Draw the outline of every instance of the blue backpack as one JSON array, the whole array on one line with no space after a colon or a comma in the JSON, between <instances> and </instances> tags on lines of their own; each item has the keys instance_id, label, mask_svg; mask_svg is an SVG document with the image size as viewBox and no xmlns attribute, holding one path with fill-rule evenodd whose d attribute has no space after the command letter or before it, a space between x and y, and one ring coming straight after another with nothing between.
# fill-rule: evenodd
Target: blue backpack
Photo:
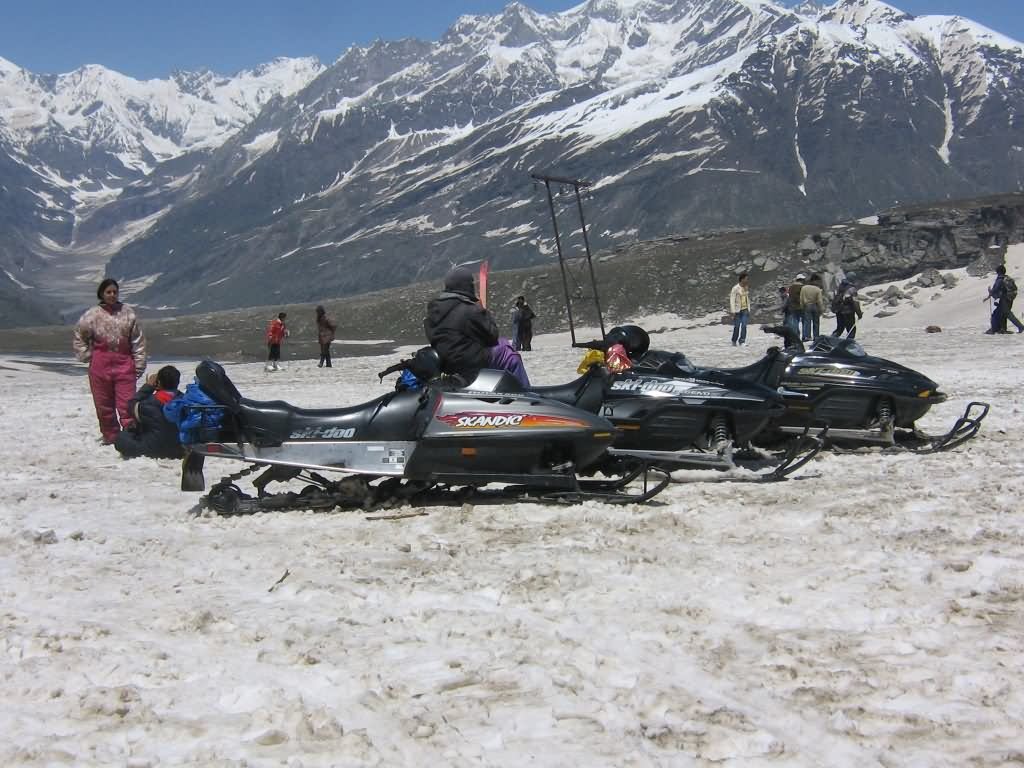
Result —
<instances>
[{"instance_id":1,"label":"blue backpack","mask_svg":"<svg viewBox=\"0 0 1024 768\"><path fill-rule=\"evenodd\" d=\"M174 399L163 407L164 417L178 427L179 441L184 445L216 439L224 418L225 408L212 399L202 390L197 382L193 381L187 387L183 396Z\"/></svg>"}]
</instances>

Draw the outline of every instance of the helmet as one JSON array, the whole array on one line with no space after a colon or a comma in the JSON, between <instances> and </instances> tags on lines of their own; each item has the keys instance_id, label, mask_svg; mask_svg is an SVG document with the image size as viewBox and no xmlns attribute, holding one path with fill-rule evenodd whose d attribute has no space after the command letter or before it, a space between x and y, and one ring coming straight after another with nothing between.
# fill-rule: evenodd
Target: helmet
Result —
<instances>
[{"instance_id":1,"label":"helmet","mask_svg":"<svg viewBox=\"0 0 1024 768\"><path fill-rule=\"evenodd\" d=\"M650 338L646 331L637 325L616 326L607 333L605 340L609 345L621 344L631 358L637 358L643 356L648 350L650 346Z\"/></svg>"}]
</instances>

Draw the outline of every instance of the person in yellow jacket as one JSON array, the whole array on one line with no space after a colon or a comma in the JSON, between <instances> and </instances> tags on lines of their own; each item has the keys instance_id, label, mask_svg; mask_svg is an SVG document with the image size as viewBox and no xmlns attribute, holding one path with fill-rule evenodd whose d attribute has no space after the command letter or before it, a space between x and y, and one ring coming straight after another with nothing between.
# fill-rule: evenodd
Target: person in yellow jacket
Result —
<instances>
[{"instance_id":1,"label":"person in yellow jacket","mask_svg":"<svg viewBox=\"0 0 1024 768\"><path fill-rule=\"evenodd\" d=\"M750 306L749 301L748 274L744 272L739 274L737 282L730 291L730 312L733 317L732 345L745 345Z\"/></svg>"},{"instance_id":2,"label":"person in yellow jacket","mask_svg":"<svg viewBox=\"0 0 1024 768\"><path fill-rule=\"evenodd\" d=\"M821 276L817 274L812 274L809 280L801 289L800 298L804 314L802 341L809 341L820 335L820 317L828 309L823 288L823 282Z\"/></svg>"}]
</instances>

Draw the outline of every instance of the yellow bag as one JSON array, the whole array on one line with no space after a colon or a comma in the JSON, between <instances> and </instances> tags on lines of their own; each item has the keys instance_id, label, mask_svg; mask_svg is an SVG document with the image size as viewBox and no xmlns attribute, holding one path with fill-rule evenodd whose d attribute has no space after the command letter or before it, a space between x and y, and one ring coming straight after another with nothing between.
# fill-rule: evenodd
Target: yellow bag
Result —
<instances>
[{"instance_id":1,"label":"yellow bag","mask_svg":"<svg viewBox=\"0 0 1024 768\"><path fill-rule=\"evenodd\" d=\"M603 365L605 361L604 353L599 350L591 349L587 351L577 369L578 374L585 374L593 364Z\"/></svg>"}]
</instances>

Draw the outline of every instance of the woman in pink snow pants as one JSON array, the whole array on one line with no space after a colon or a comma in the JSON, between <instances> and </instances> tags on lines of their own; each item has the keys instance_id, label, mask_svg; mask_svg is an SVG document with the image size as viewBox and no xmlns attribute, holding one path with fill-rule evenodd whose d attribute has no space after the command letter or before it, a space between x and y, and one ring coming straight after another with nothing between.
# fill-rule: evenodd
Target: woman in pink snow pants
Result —
<instances>
[{"instance_id":1,"label":"woman in pink snow pants","mask_svg":"<svg viewBox=\"0 0 1024 768\"><path fill-rule=\"evenodd\" d=\"M137 379L144 374L147 360L145 339L133 309L119 301L119 286L116 280L107 277L99 285L96 293L100 303L83 314L74 332L73 345L76 357L80 362L89 362L89 381L104 444L112 444L121 430L130 427L134 419L128 406L135 393Z\"/></svg>"}]
</instances>

